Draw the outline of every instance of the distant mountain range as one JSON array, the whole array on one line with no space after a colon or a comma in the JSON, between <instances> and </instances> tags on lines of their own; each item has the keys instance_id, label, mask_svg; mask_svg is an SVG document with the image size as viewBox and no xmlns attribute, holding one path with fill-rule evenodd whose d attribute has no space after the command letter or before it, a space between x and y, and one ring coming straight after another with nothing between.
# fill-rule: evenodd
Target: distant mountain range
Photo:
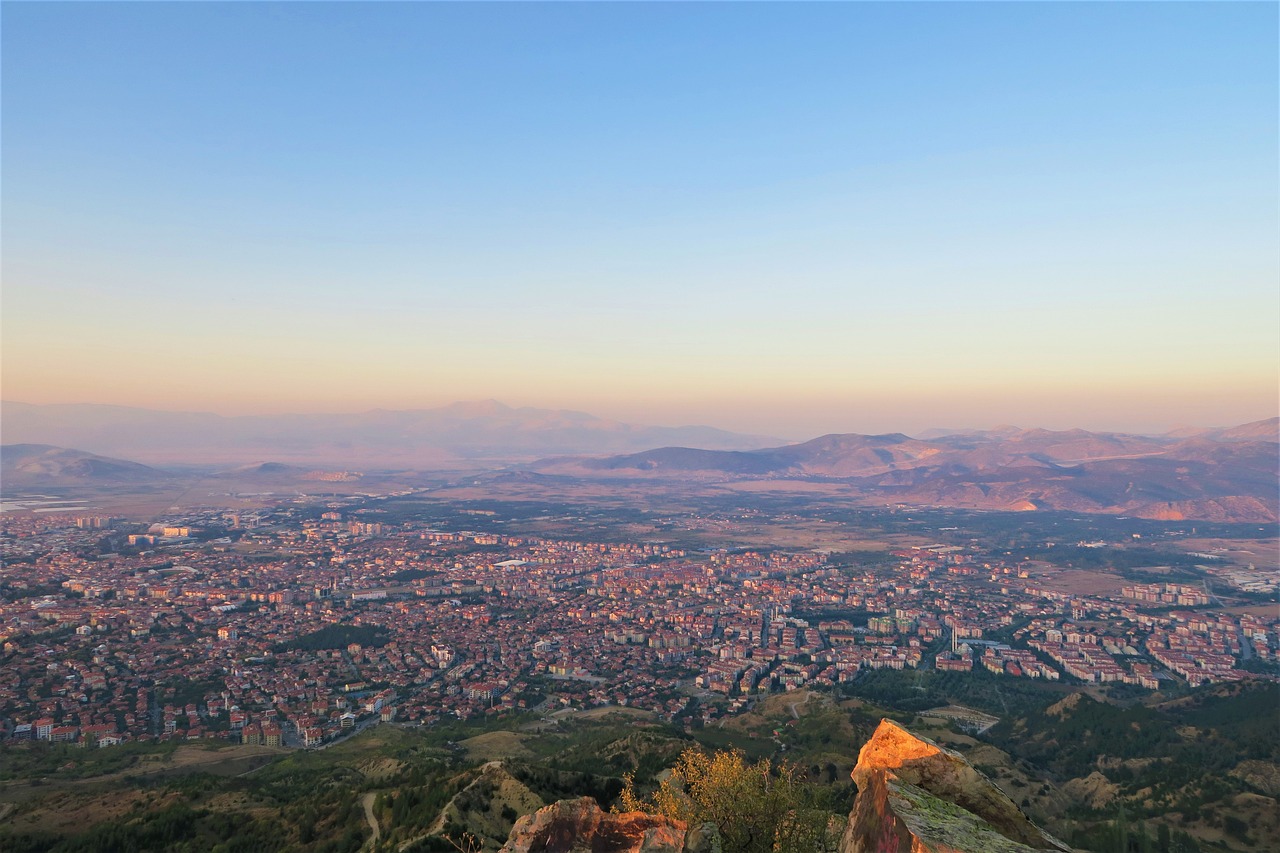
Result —
<instances>
[{"instance_id":1,"label":"distant mountain range","mask_svg":"<svg viewBox=\"0 0 1280 853\"><path fill-rule=\"evenodd\" d=\"M1168 519L1267 522L1280 521L1280 417L1229 428L1179 430L1162 436L1004 427L911 437L898 433L882 435L834 434L791 445L704 427L666 428L623 424L576 412L518 409L487 402L407 412L236 418L100 406L35 406L6 402L1 411L4 438L27 441L2 448L0 474L6 487L67 484L122 485L150 483L189 476L106 455L117 454L156 464L205 463L201 476L271 485L361 478L338 469L433 471L506 463L507 473L492 476L533 478L571 490L575 483L747 488L787 491L820 487L853 503L922 505L991 510L1060 510ZM92 452L50 445L56 441L91 448Z\"/></svg>"},{"instance_id":2,"label":"distant mountain range","mask_svg":"<svg viewBox=\"0 0 1280 853\"><path fill-rule=\"evenodd\" d=\"M401 411L377 410L352 414L301 414L227 417L209 413L186 413L101 405L35 405L18 402L0 402L0 431L7 443L32 443L79 448L92 453L121 456L154 464L179 463L242 464L266 459L308 465L420 468L460 466L483 461L510 462L563 454L601 454L634 452L664 445L680 444L717 449L755 449L779 443L777 438L744 435L704 426L659 427L628 424L574 411L509 407L493 400L428 409Z\"/></svg>"},{"instance_id":3,"label":"distant mountain range","mask_svg":"<svg viewBox=\"0 0 1280 853\"><path fill-rule=\"evenodd\" d=\"M1150 518L1238 521L1276 521L1280 516L1280 419L1275 418L1228 429L1201 430L1163 436L1005 428L913 439L905 435L828 435L804 443L745 451L724 451L671 447L624 455L548 459L528 467L535 473L585 479L654 480L701 482L771 481L782 489L787 481L823 481L841 484L852 499L868 502L1010 510L1056 509L1083 512L1120 513Z\"/></svg>"},{"instance_id":4,"label":"distant mountain range","mask_svg":"<svg viewBox=\"0 0 1280 853\"><path fill-rule=\"evenodd\" d=\"M321 470L272 462L263 462L223 469L193 468L188 466L172 469L157 468L126 460L98 455L79 450L38 444L11 444L0 446L0 482L8 493L21 488L51 488L71 486L118 488L133 486L168 485L185 486L196 480L208 483L224 482L232 489L251 485L293 487L305 483L322 481L330 483L364 481L364 476L358 472ZM374 477L372 481L385 483L387 478Z\"/></svg>"}]
</instances>

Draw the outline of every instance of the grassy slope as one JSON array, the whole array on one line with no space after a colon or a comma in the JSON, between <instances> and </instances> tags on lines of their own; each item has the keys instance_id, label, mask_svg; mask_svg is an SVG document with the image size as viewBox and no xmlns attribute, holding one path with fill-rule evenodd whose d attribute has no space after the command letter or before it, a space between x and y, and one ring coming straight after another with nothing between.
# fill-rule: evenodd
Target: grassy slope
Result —
<instances>
[{"instance_id":1,"label":"grassy slope","mask_svg":"<svg viewBox=\"0 0 1280 853\"><path fill-rule=\"evenodd\" d=\"M1280 792L1280 746L1274 736L1277 687L1209 687L1161 702L1102 703L1084 696L1064 702L1063 687L1002 681L979 690L970 682L913 673L873 673L844 697L803 691L768 698L724 723L689 732L639 716L603 712L577 715L551 725L527 716L422 730L381 725L322 751L285 753L239 748L143 746L88 752L41 745L6 751L5 772L20 779L0 783L0 807L10 812L0 826L0 847L19 851L276 849L332 852L361 849L371 834L359 798L372 793L382 840L377 849L452 850L438 835L471 831L494 849L516 817L554 799L588 794L610 806L627 773L644 789L690 743L745 750L749 757L791 761L830 791L832 811L846 814L854 792L848 776L861 745L882 716L890 715L966 754L1047 829L1068 839L1098 839L1090 849L1104 850L1120 804L1130 825L1146 825L1154 837L1159 821L1197 837L1203 850L1280 849L1275 795ZM1001 716L1001 723L981 737L964 734L942 719L919 717L916 711L954 701Z\"/></svg>"}]
</instances>

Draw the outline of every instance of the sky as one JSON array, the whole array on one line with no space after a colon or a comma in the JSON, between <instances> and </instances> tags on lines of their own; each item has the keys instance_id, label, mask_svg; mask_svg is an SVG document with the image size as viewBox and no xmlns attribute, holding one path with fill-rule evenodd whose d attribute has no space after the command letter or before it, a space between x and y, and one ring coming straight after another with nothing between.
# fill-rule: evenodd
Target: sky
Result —
<instances>
[{"instance_id":1,"label":"sky","mask_svg":"<svg viewBox=\"0 0 1280 853\"><path fill-rule=\"evenodd\" d=\"M1144 431L1240 423L1276 415L1280 405L1279 8L1275 3L607 3L5 3L1 6L0 389L5 399L37 403L105 403L232 414L422 408L484 398L656 424L698 423L781 437L1005 424Z\"/></svg>"}]
</instances>

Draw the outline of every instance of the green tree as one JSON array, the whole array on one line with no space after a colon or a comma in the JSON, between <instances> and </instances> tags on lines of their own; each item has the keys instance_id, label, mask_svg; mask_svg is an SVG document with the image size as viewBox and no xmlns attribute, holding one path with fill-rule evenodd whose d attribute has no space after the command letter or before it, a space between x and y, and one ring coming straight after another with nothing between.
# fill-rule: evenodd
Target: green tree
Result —
<instances>
[{"instance_id":1,"label":"green tree","mask_svg":"<svg viewBox=\"0 0 1280 853\"><path fill-rule=\"evenodd\" d=\"M739 751L724 751L708 754L691 747L682 753L669 774L649 798L640 798L629 775L620 798L620 810L649 812L684 821L690 828L713 823L721 835L723 853L811 853L832 849L837 838L831 826L832 814L825 806L821 793L805 779L804 774L788 763L774 765L767 759L748 765Z\"/></svg>"}]
</instances>

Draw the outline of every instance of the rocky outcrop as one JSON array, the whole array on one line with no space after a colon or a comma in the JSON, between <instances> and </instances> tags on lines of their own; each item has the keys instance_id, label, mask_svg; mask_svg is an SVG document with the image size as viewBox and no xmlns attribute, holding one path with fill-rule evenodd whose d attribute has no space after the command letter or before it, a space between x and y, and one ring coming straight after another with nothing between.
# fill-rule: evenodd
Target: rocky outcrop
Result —
<instances>
[{"instance_id":1,"label":"rocky outcrop","mask_svg":"<svg viewBox=\"0 0 1280 853\"><path fill-rule=\"evenodd\" d=\"M959 754L912 733L892 721L884 720L861 750L852 776L859 789L839 847L839 853L1034 853L1039 850L1069 853L1071 849L1036 826L1003 791ZM562 800L518 819L501 853L720 853L722 842L713 825L689 829L680 821L639 812L620 814L604 812L592 798Z\"/></svg>"},{"instance_id":2,"label":"rocky outcrop","mask_svg":"<svg viewBox=\"0 0 1280 853\"><path fill-rule=\"evenodd\" d=\"M1104 809L1114 801L1119 793L1119 787L1099 771L1093 771L1087 777L1072 779L1062 786L1062 792L1074 800L1084 804L1093 809L1098 810Z\"/></svg>"},{"instance_id":3,"label":"rocky outcrop","mask_svg":"<svg viewBox=\"0 0 1280 853\"><path fill-rule=\"evenodd\" d=\"M1239 763L1229 774L1246 782L1266 794L1272 796L1280 795L1280 765L1270 762L1259 760L1246 760Z\"/></svg>"},{"instance_id":4,"label":"rocky outcrop","mask_svg":"<svg viewBox=\"0 0 1280 853\"><path fill-rule=\"evenodd\" d=\"M1026 853L1038 850L1067 851L1071 848L1050 836L1029 820L1005 793L958 754L912 733L890 720L883 720L869 741L863 746L852 775L859 791L840 846L840 853Z\"/></svg>"},{"instance_id":5,"label":"rocky outcrop","mask_svg":"<svg viewBox=\"0 0 1280 853\"><path fill-rule=\"evenodd\" d=\"M585 797L577 799L562 800L518 819L501 853L681 853L685 843L686 827L684 823L664 817L635 812L618 814L603 811L593 798Z\"/></svg>"}]
</instances>

